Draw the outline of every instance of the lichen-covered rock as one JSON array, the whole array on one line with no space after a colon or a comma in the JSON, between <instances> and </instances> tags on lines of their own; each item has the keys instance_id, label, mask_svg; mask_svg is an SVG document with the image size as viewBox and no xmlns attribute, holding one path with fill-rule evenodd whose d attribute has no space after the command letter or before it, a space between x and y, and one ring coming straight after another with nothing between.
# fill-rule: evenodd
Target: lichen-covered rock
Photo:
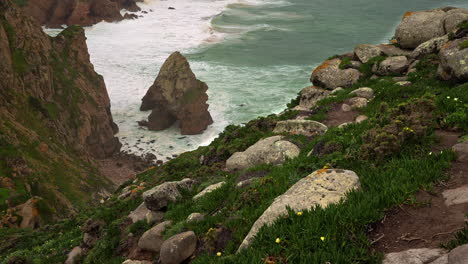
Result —
<instances>
[{"instance_id":1,"label":"lichen-covered rock","mask_svg":"<svg viewBox=\"0 0 468 264\"><path fill-rule=\"evenodd\" d=\"M213 184L207 187L199 193L193 197L193 200L196 200L217 189L221 188L225 183L223 180L222 182L218 182L220 183Z\"/></svg>"},{"instance_id":2,"label":"lichen-covered rock","mask_svg":"<svg viewBox=\"0 0 468 264\"><path fill-rule=\"evenodd\" d=\"M191 189L194 183L192 179L186 178L180 181L166 182L153 188L149 190L144 192L142 196L145 204L148 209L154 211L158 211L167 207L168 204L176 202L181 196L179 189Z\"/></svg>"},{"instance_id":3,"label":"lichen-covered rock","mask_svg":"<svg viewBox=\"0 0 468 264\"><path fill-rule=\"evenodd\" d=\"M350 94L354 94L360 97L368 99L372 99L374 96L374 92L372 88L366 87L362 87L352 91Z\"/></svg>"},{"instance_id":4,"label":"lichen-covered rock","mask_svg":"<svg viewBox=\"0 0 468 264\"><path fill-rule=\"evenodd\" d=\"M354 52L361 62L364 63L368 62L371 58L382 55L382 51L378 46L367 44L360 44L355 47L355 48Z\"/></svg>"},{"instance_id":5,"label":"lichen-covered rock","mask_svg":"<svg viewBox=\"0 0 468 264\"><path fill-rule=\"evenodd\" d=\"M410 56L417 59L429 54L438 53L442 46L446 44L448 41L448 35L444 35L444 36L431 39L421 44L412 52Z\"/></svg>"},{"instance_id":6,"label":"lichen-covered rock","mask_svg":"<svg viewBox=\"0 0 468 264\"><path fill-rule=\"evenodd\" d=\"M348 87L354 84L359 80L360 76L360 72L355 69L338 69L341 62L341 60L337 58L335 59L327 60L318 67L313 71L310 79L313 84L327 89L332 90L338 87Z\"/></svg>"},{"instance_id":7,"label":"lichen-covered rock","mask_svg":"<svg viewBox=\"0 0 468 264\"><path fill-rule=\"evenodd\" d=\"M160 260L162 264L179 264L188 258L195 252L197 241L196 235L192 230L187 232L181 233L173 236L164 242L161 247L160 256Z\"/></svg>"},{"instance_id":8,"label":"lichen-covered rock","mask_svg":"<svg viewBox=\"0 0 468 264\"><path fill-rule=\"evenodd\" d=\"M287 158L296 158L300 153L300 149L291 142L283 140L284 136L274 136L272 137L266 138L259 141L244 151L234 153L226 162L226 168L231 171L236 170L240 170L263 164L272 164L276 165L284 163Z\"/></svg>"},{"instance_id":9,"label":"lichen-covered rock","mask_svg":"<svg viewBox=\"0 0 468 264\"><path fill-rule=\"evenodd\" d=\"M431 39L445 35L444 22L445 12L441 10L431 10L427 11L407 12L398 26L395 33L396 40L401 47L411 49L415 48L422 43Z\"/></svg>"},{"instance_id":10,"label":"lichen-covered rock","mask_svg":"<svg viewBox=\"0 0 468 264\"><path fill-rule=\"evenodd\" d=\"M321 88L316 86L309 86L301 90L300 95L300 101L299 105L294 108L294 110L300 110L305 111L309 110L315 106L317 102L329 96L330 95L330 91Z\"/></svg>"},{"instance_id":11,"label":"lichen-covered rock","mask_svg":"<svg viewBox=\"0 0 468 264\"><path fill-rule=\"evenodd\" d=\"M319 122L311 120L285 120L283 121L279 121L276 125L275 129L272 131L275 133L282 133L297 134L306 136L310 137L311 136L321 135L325 133L328 128L323 124Z\"/></svg>"},{"instance_id":12,"label":"lichen-covered rock","mask_svg":"<svg viewBox=\"0 0 468 264\"><path fill-rule=\"evenodd\" d=\"M177 121L180 121L181 134L198 134L204 131L213 121L208 109L207 101L208 97L206 93L208 86L203 82L197 79L192 71L186 58L178 52L174 52L164 63L155 81L142 100L141 111L152 110L148 122L148 128L156 131L168 128Z\"/></svg>"},{"instance_id":13,"label":"lichen-covered rock","mask_svg":"<svg viewBox=\"0 0 468 264\"><path fill-rule=\"evenodd\" d=\"M148 230L142 235L138 241L138 246L140 249L155 252L159 252L164 241L163 236L163 234L167 227L171 225L173 223L170 221L165 221L155 226Z\"/></svg>"},{"instance_id":14,"label":"lichen-covered rock","mask_svg":"<svg viewBox=\"0 0 468 264\"><path fill-rule=\"evenodd\" d=\"M409 63L408 59L404 56L396 56L394 57L389 57L384 60L378 64L374 64L372 71L375 73L383 76L391 74L401 74L408 68L409 64Z\"/></svg>"},{"instance_id":15,"label":"lichen-covered rock","mask_svg":"<svg viewBox=\"0 0 468 264\"><path fill-rule=\"evenodd\" d=\"M383 264L428 264L442 256L447 252L441 249L419 248L417 249L410 249L405 251L399 252L390 253L386 255L383 261Z\"/></svg>"},{"instance_id":16,"label":"lichen-covered rock","mask_svg":"<svg viewBox=\"0 0 468 264\"><path fill-rule=\"evenodd\" d=\"M446 44L440 49L439 56L440 62L439 69L438 73L440 78L445 79L456 79L460 81L468 81L468 48L460 48L461 43L468 42L468 37L464 38L451 41Z\"/></svg>"},{"instance_id":17,"label":"lichen-covered rock","mask_svg":"<svg viewBox=\"0 0 468 264\"><path fill-rule=\"evenodd\" d=\"M337 203L345 197L346 193L359 188L360 184L358 176L354 172L347 170L329 169L327 170L319 170L302 179L292 186L288 191L276 198L270 206L259 218L253 225L251 229L239 248L239 251L249 246L260 229L265 225L271 225L277 218L288 214L287 207L291 208L294 212L312 209L316 206L326 207L330 204Z\"/></svg>"}]
</instances>

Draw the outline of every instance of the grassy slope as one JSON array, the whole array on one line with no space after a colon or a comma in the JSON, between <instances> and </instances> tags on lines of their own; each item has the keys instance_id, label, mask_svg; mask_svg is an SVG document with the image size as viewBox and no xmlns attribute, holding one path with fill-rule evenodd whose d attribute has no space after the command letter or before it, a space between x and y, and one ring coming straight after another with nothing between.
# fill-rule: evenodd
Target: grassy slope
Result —
<instances>
[{"instance_id":1,"label":"grassy slope","mask_svg":"<svg viewBox=\"0 0 468 264\"><path fill-rule=\"evenodd\" d=\"M445 172L454 156L451 150L429 155L429 146L435 142L433 130L438 127L457 129L468 133L468 84L459 85L440 81L435 78L436 67L433 56L429 56L419 64L417 73L411 75L412 87L399 87L389 77L372 80L367 78L333 98L322 100L319 108L323 112L333 103L348 97L348 92L356 88L366 86L374 89L376 96L367 107L359 111L371 117L368 121L341 129L332 128L324 135L312 140L299 136L288 136L302 148L301 156L280 166L261 165L248 171L265 171L268 175L243 190L235 188L236 179L244 172L232 174L222 171L222 164L233 152L244 150L259 139L272 135L271 128L276 120L289 118L293 113L288 111L283 117L270 116L252 121L243 127L230 126L210 145L182 155L159 168L149 170L139 176L139 181L145 181L149 187L164 181L193 177L204 183L191 192L184 193L184 199L169 207L166 217L176 223L165 234L169 236L185 229L194 230L212 251L198 256L194 263L264 263L267 257L271 257L278 263L365 263L380 263L382 254L370 251L370 242L366 235L368 225L380 220L388 208L404 203L411 203L413 194L420 188L431 189L432 183L446 178ZM140 222L123 229L119 228L130 210L134 209L140 201L136 200L118 201L114 198L101 207L83 211L74 219L57 224L53 229L46 227L38 231L10 230L0 230L0 236L10 242L16 239L23 241L7 250L7 242L0 249L0 263L4 263L10 256L22 256L37 263L53 263L65 260L65 252L80 243L82 235L78 228L88 217L105 220L108 224L102 238L83 261L87 263L120 263L123 259L116 255L115 250L129 231L140 234L149 227ZM271 203L275 197L285 192L293 183L326 165L355 171L360 177L362 190L350 194L345 202L324 209L316 208L300 216L291 213L289 217L280 219L272 226L263 228L251 248L234 256L235 251L253 223ZM434 114L427 126L417 130L423 136L405 135L395 151L389 151L382 156L371 155L374 147L380 146L362 147L369 144L364 136L369 131L385 132L381 127L402 119L405 127L415 125L415 121L405 119L405 112L422 103L423 97L435 107ZM213 244L215 237L210 229L222 226L232 231L232 239L224 249L218 249ZM190 198L208 184L226 179L227 184L195 203ZM320 156L307 157L307 153L319 142L337 147L337 151ZM206 217L204 221L192 224L182 221L192 212L211 214L218 211L218 215ZM322 119L324 115L319 112L311 118ZM205 165L200 165L200 158L203 154ZM215 256L216 251L222 251L222 257ZM274 242L279 237L282 243Z\"/></svg>"}]
</instances>

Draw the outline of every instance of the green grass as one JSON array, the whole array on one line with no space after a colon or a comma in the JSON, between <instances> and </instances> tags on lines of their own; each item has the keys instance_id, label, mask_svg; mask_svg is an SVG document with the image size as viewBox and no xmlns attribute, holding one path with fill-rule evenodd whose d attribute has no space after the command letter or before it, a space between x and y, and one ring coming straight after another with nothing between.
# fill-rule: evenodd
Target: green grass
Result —
<instances>
[{"instance_id":1,"label":"green grass","mask_svg":"<svg viewBox=\"0 0 468 264\"><path fill-rule=\"evenodd\" d=\"M343 57L341 60L340 65L339 63L339 68L342 69L347 69L350 65L351 67L351 59L348 57Z\"/></svg>"},{"instance_id":2,"label":"green grass","mask_svg":"<svg viewBox=\"0 0 468 264\"><path fill-rule=\"evenodd\" d=\"M466 48L468 48L468 40L466 40L460 43L459 44L459 48L462 50Z\"/></svg>"}]
</instances>

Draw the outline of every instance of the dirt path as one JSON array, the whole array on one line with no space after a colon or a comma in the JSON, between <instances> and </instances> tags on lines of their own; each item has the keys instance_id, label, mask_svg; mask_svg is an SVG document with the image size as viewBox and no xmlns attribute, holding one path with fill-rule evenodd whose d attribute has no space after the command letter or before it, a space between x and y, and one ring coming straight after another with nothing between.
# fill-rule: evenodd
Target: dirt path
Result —
<instances>
[{"instance_id":1,"label":"dirt path","mask_svg":"<svg viewBox=\"0 0 468 264\"><path fill-rule=\"evenodd\" d=\"M421 190L416 195L416 202L406 205L402 205L389 211L381 222L374 225L369 235L371 241L376 241L373 247L377 250L385 253L402 251L412 248L420 248L424 247L433 248L439 247L441 243L445 243L454 239L454 234L465 227L465 215L468 211L468 203L449 206L445 205L445 200L442 194L445 190L454 189L468 184L468 164L465 162L455 161L448 172L451 177L447 182L439 182L432 191ZM437 131L440 141L437 145L433 147L432 151L439 151L451 148L457 141L461 134L445 131Z\"/></svg>"}]
</instances>

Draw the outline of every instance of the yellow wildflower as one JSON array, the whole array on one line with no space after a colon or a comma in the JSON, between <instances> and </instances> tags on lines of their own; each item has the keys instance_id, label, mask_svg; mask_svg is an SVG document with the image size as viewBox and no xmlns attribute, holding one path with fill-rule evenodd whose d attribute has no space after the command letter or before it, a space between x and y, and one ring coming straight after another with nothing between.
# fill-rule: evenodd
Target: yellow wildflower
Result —
<instances>
[{"instance_id":1,"label":"yellow wildflower","mask_svg":"<svg viewBox=\"0 0 468 264\"><path fill-rule=\"evenodd\" d=\"M323 241L325 241L325 237L324 238L323 236L319 238Z\"/></svg>"},{"instance_id":2,"label":"yellow wildflower","mask_svg":"<svg viewBox=\"0 0 468 264\"><path fill-rule=\"evenodd\" d=\"M217 254L215 254L219 257L223 255L222 254L221 252L217 252Z\"/></svg>"},{"instance_id":3,"label":"yellow wildflower","mask_svg":"<svg viewBox=\"0 0 468 264\"><path fill-rule=\"evenodd\" d=\"M282 239L278 238L274 241L279 244L281 241L281 240Z\"/></svg>"},{"instance_id":4,"label":"yellow wildflower","mask_svg":"<svg viewBox=\"0 0 468 264\"><path fill-rule=\"evenodd\" d=\"M303 212L297 212L298 217L299 216L302 216Z\"/></svg>"}]
</instances>

